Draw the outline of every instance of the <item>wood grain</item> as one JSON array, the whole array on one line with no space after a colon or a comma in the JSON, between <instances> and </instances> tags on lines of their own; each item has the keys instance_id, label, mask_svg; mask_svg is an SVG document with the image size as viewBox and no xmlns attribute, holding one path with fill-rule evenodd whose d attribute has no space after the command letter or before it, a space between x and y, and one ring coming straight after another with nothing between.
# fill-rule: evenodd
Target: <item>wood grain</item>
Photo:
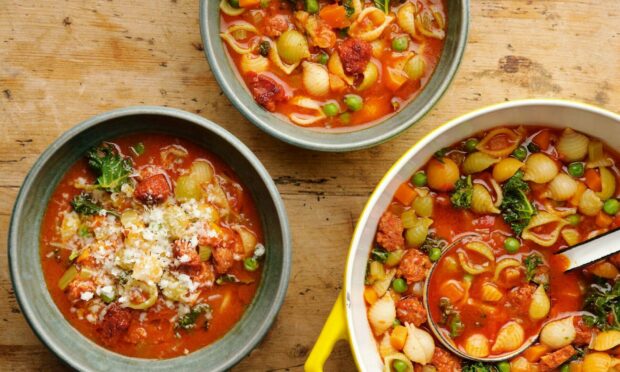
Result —
<instances>
[{"instance_id":1,"label":"wood grain","mask_svg":"<svg viewBox=\"0 0 620 372\"><path fill-rule=\"evenodd\" d=\"M324 154L298 149L271 138L246 121L223 96L204 57L199 32L197 1L157 0L114 1L0 0L0 299L0 370L65 370L65 366L38 341L22 317L11 288L6 259L7 228L14 199L25 175L42 150L63 132L92 115L118 107L143 104L175 107L197 113L222 125L246 143L266 165L284 197L293 229L294 254L293 271L287 298L272 330L257 349L237 366L236 370L275 371L300 371L342 285L342 273L351 232L368 195L392 163L423 134L451 118L492 103L523 98L552 97L571 99L598 105L616 112L620 111L620 1L575 0L537 1L511 0L472 0L470 38L461 68L446 94L430 114L400 137L376 148L345 154ZM346 343L337 346L325 370L355 370Z\"/></svg>"}]
</instances>

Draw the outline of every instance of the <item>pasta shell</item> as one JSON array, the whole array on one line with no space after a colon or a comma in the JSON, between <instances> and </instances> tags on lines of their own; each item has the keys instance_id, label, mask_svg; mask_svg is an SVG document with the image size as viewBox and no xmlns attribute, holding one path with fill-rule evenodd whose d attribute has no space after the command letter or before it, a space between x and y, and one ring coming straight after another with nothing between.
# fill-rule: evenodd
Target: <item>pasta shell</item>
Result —
<instances>
[{"instance_id":1,"label":"pasta shell","mask_svg":"<svg viewBox=\"0 0 620 372\"><path fill-rule=\"evenodd\" d=\"M443 20L443 16L438 11L427 9L426 8L421 12L415 15L415 20L416 28L418 32L425 36L434 38L439 39L445 39L445 32L442 27L445 26L445 20ZM437 23L437 27L434 26L433 23Z\"/></svg>"},{"instance_id":2,"label":"pasta shell","mask_svg":"<svg viewBox=\"0 0 620 372\"><path fill-rule=\"evenodd\" d=\"M404 354L412 361L424 365L431 361L435 348L433 337L427 332L416 327L412 324L406 324L408 331L407 339L403 348Z\"/></svg>"},{"instance_id":3,"label":"pasta shell","mask_svg":"<svg viewBox=\"0 0 620 372\"><path fill-rule=\"evenodd\" d=\"M493 353L501 353L513 351L519 348L523 344L525 335L524 331L521 325L513 321L512 321L505 324L499 331L496 337L495 343L493 345L491 349Z\"/></svg>"},{"instance_id":4,"label":"pasta shell","mask_svg":"<svg viewBox=\"0 0 620 372\"><path fill-rule=\"evenodd\" d=\"M395 275L396 271L397 270L391 269L386 272L383 278L373 283L373 288L379 297L381 297L386 293L390 286L391 282Z\"/></svg>"},{"instance_id":5,"label":"pasta shell","mask_svg":"<svg viewBox=\"0 0 620 372\"><path fill-rule=\"evenodd\" d=\"M566 206L559 207L552 204L549 200L545 200L543 203L544 206L546 211L555 215L559 217L564 218L577 213L577 208L573 207L564 207Z\"/></svg>"},{"instance_id":6,"label":"pasta shell","mask_svg":"<svg viewBox=\"0 0 620 372\"><path fill-rule=\"evenodd\" d=\"M476 147L478 150L498 158L506 157L512 153L519 145L521 141L521 135L510 129L506 128L499 128L491 131L480 141ZM489 146L489 144L498 142L500 141L492 141L497 138L501 139L501 143L506 145L502 148L496 148L496 146Z\"/></svg>"},{"instance_id":7,"label":"pasta shell","mask_svg":"<svg viewBox=\"0 0 620 372\"><path fill-rule=\"evenodd\" d=\"M536 371L530 367L532 367L530 363L525 357L520 356L510 361L510 372L533 372Z\"/></svg>"},{"instance_id":8,"label":"pasta shell","mask_svg":"<svg viewBox=\"0 0 620 372\"><path fill-rule=\"evenodd\" d=\"M496 302L500 300L503 296L502 292L495 285L491 283L484 283L481 288L481 296L482 300L489 302Z\"/></svg>"},{"instance_id":9,"label":"pasta shell","mask_svg":"<svg viewBox=\"0 0 620 372\"><path fill-rule=\"evenodd\" d=\"M466 353L471 356L475 358L483 358L487 357L490 353L489 348L489 341L487 337L481 334L476 334L469 336L465 342L464 348Z\"/></svg>"},{"instance_id":10,"label":"pasta shell","mask_svg":"<svg viewBox=\"0 0 620 372\"><path fill-rule=\"evenodd\" d=\"M599 170L601 178L602 190L596 193L599 198L603 201L605 201L615 195L616 189L616 177L613 172L608 169L610 168L600 167Z\"/></svg>"},{"instance_id":11,"label":"pasta shell","mask_svg":"<svg viewBox=\"0 0 620 372\"><path fill-rule=\"evenodd\" d=\"M471 208L473 212L480 214L499 214L501 211L495 206L492 198L488 190L483 186L479 184L474 184L473 189Z\"/></svg>"},{"instance_id":12,"label":"pasta shell","mask_svg":"<svg viewBox=\"0 0 620 372\"><path fill-rule=\"evenodd\" d=\"M588 137L569 128L565 129L560 137L556 149L566 162L573 162L583 160L588 152L588 146L590 141Z\"/></svg>"},{"instance_id":13,"label":"pasta shell","mask_svg":"<svg viewBox=\"0 0 620 372\"><path fill-rule=\"evenodd\" d=\"M235 32L240 31L250 32L254 34L258 34L258 30L254 26L249 23L241 21L243 22L237 22L229 26L225 32L220 33L220 37L238 54L246 54L252 52L252 48L248 46L242 45L233 35Z\"/></svg>"},{"instance_id":14,"label":"pasta shell","mask_svg":"<svg viewBox=\"0 0 620 372\"><path fill-rule=\"evenodd\" d=\"M562 230L561 234L566 243L570 246L573 246L581 242L581 236L579 232L575 229L570 228L566 228Z\"/></svg>"},{"instance_id":15,"label":"pasta shell","mask_svg":"<svg viewBox=\"0 0 620 372\"><path fill-rule=\"evenodd\" d=\"M367 65L365 70L363 74L363 80L357 88L358 91L362 91L367 89L374 85L378 79L379 73L378 69L375 63L369 62Z\"/></svg>"},{"instance_id":16,"label":"pasta shell","mask_svg":"<svg viewBox=\"0 0 620 372\"><path fill-rule=\"evenodd\" d=\"M604 144L599 141L590 141L588 148L588 161L586 165L587 169L588 168L609 167L614 165L613 160L606 155L604 149Z\"/></svg>"},{"instance_id":17,"label":"pasta shell","mask_svg":"<svg viewBox=\"0 0 620 372\"><path fill-rule=\"evenodd\" d=\"M545 211L539 211L539 213L532 218L522 234L522 238L531 241L544 247L549 247L555 244L563 227L569 223L555 215ZM543 226L552 224L551 227L555 226L551 231L549 228L545 228L545 233L540 233L533 231Z\"/></svg>"},{"instance_id":18,"label":"pasta shell","mask_svg":"<svg viewBox=\"0 0 620 372\"><path fill-rule=\"evenodd\" d=\"M398 352L392 345L390 339L390 334L386 332L381 340L381 341L378 346L379 352L382 358L385 358L391 355L398 353Z\"/></svg>"},{"instance_id":19,"label":"pasta shell","mask_svg":"<svg viewBox=\"0 0 620 372\"><path fill-rule=\"evenodd\" d=\"M591 343L590 348L597 351L604 351L609 350L619 345L620 345L620 331L614 330L608 330L610 331L605 331L597 334L593 342Z\"/></svg>"},{"instance_id":20,"label":"pasta shell","mask_svg":"<svg viewBox=\"0 0 620 372\"><path fill-rule=\"evenodd\" d=\"M268 41L270 44L270 48L268 53L268 57L274 65L275 65L286 74L289 75L300 65L300 60L292 64L287 64L282 60L278 51L278 47L276 43L268 39Z\"/></svg>"},{"instance_id":21,"label":"pasta shell","mask_svg":"<svg viewBox=\"0 0 620 372\"><path fill-rule=\"evenodd\" d=\"M552 349L559 349L572 343L576 336L576 331L573 322L573 317L568 317L563 319L550 322L543 327L540 334L540 342Z\"/></svg>"},{"instance_id":22,"label":"pasta shell","mask_svg":"<svg viewBox=\"0 0 620 372\"><path fill-rule=\"evenodd\" d=\"M497 267L496 265L493 281L497 281L499 278L503 270L510 267L517 267L521 266L521 262L513 258L505 258L498 262Z\"/></svg>"},{"instance_id":23,"label":"pasta shell","mask_svg":"<svg viewBox=\"0 0 620 372\"><path fill-rule=\"evenodd\" d=\"M238 16L245 12L245 8L236 8L232 7L228 1L229 0L221 0L220 4L219 6L221 11L225 14L231 16Z\"/></svg>"},{"instance_id":24,"label":"pasta shell","mask_svg":"<svg viewBox=\"0 0 620 372\"><path fill-rule=\"evenodd\" d=\"M356 37L368 42L378 39L390 23L394 21L394 17L386 14L376 7L367 7L361 11L358 17L349 28L349 35ZM367 21L369 21L375 26L368 29L366 25ZM374 23L378 21L380 24Z\"/></svg>"},{"instance_id":25,"label":"pasta shell","mask_svg":"<svg viewBox=\"0 0 620 372\"><path fill-rule=\"evenodd\" d=\"M599 277L607 279L615 279L620 273L616 267L616 266L609 262L605 261L593 265L590 270L593 274Z\"/></svg>"},{"instance_id":26,"label":"pasta shell","mask_svg":"<svg viewBox=\"0 0 620 372\"><path fill-rule=\"evenodd\" d=\"M426 63L423 57L419 55L415 55L407 60L403 68L403 70L410 80L414 80L415 81L421 79L424 75L426 67Z\"/></svg>"},{"instance_id":27,"label":"pasta shell","mask_svg":"<svg viewBox=\"0 0 620 372\"><path fill-rule=\"evenodd\" d=\"M595 192L588 188L582 195L579 201L578 209L580 213L584 214L584 215L593 217L597 215L601 210L603 206L603 202L601 200L596 194Z\"/></svg>"},{"instance_id":28,"label":"pasta shell","mask_svg":"<svg viewBox=\"0 0 620 372\"><path fill-rule=\"evenodd\" d=\"M309 110L314 111L314 115L305 113L298 113L296 112L289 115L289 118L295 123L299 125L306 126L313 124L325 118L326 117L318 101L316 101L307 97L297 96L290 100L290 103L299 107Z\"/></svg>"},{"instance_id":29,"label":"pasta shell","mask_svg":"<svg viewBox=\"0 0 620 372\"><path fill-rule=\"evenodd\" d=\"M554 200L559 201L565 201L571 198L578 190L578 182L566 173L559 173L549 184L545 196L549 197Z\"/></svg>"},{"instance_id":30,"label":"pasta shell","mask_svg":"<svg viewBox=\"0 0 620 372\"><path fill-rule=\"evenodd\" d=\"M545 318L549 313L551 305L550 300L543 286L541 284L534 292L532 298L529 308L529 315L530 319L535 320L539 320Z\"/></svg>"},{"instance_id":31,"label":"pasta shell","mask_svg":"<svg viewBox=\"0 0 620 372\"><path fill-rule=\"evenodd\" d=\"M614 358L607 354L602 352L593 352L585 355L582 366L582 371L587 372L610 372L612 367L618 364L619 360L616 358Z\"/></svg>"},{"instance_id":32,"label":"pasta shell","mask_svg":"<svg viewBox=\"0 0 620 372\"><path fill-rule=\"evenodd\" d=\"M467 156L463 163L463 173L467 175L473 174L484 171L491 166L499 162L501 160L483 152L476 152Z\"/></svg>"},{"instance_id":33,"label":"pasta shell","mask_svg":"<svg viewBox=\"0 0 620 372\"><path fill-rule=\"evenodd\" d=\"M341 59L340 58L338 53L332 53L328 61L327 65L329 72L337 76L343 80L349 85L353 85L354 81L353 78L345 74Z\"/></svg>"},{"instance_id":34,"label":"pasta shell","mask_svg":"<svg viewBox=\"0 0 620 372\"><path fill-rule=\"evenodd\" d=\"M414 199L412 203L412 207L417 215L421 217L431 217L433 213L434 207L434 200L432 196L428 195L424 196L419 196Z\"/></svg>"},{"instance_id":35,"label":"pasta shell","mask_svg":"<svg viewBox=\"0 0 620 372\"><path fill-rule=\"evenodd\" d=\"M556 162L547 155L543 153L536 153L531 155L526 161L525 166L525 174L523 180L530 181L541 184L547 183L554 179L559 174L559 168Z\"/></svg>"},{"instance_id":36,"label":"pasta shell","mask_svg":"<svg viewBox=\"0 0 620 372\"><path fill-rule=\"evenodd\" d=\"M388 293L373 304L368 311L368 316L369 322L376 336L377 335L381 335L391 327L396 317L395 303L390 294Z\"/></svg>"},{"instance_id":37,"label":"pasta shell","mask_svg":"<svg viewBox=\"0 0 620 372\"><path fill-rule=\"evenodd\" d=\"M240 60L240 68L242 73L246 74L250 72L259 73L266 71L269 67L269 60L261 55L257 55L252 53L248 53L246 54L242 54Z\"/></svg>"},{"instance_id":38,"label":"pasta shell","mask_svg":"<svg viewBox=\"0 0 620 372\"><path fill-rule=\"evenodd\" d=\"M401 353L394 353L384 358L384 372L397 372L393 367L394 361L401 361L408 367L403 371L410 372L414 372L414 368L412 363L407 357L407 356Z\"/></svg>"},{"instance_id":39,"label":"pasta shell","mask_svg":"<svg viewBox=\"0 0 620 372\"><path fill-rule=\"evenodd\" d=\"M302 75L302 79L305 90L312 95L317 96L323 96L329 93L330 87L329 75L325 66L312 62L304 61L302 64L303 71Z\"/></svg>"},{"instance_id":40,"label":"pasta shell","mask_svg":"<svg viewBox=\"0 0 620 372\"><path fill-rule=\"evenodd\" d=\"M397 23L401 29L409 34L416 39L417 35L415 21L416 6L409 2L404 5L400 7L397 13Z\"/></svg>"},{"instance_id":41,"label":"pasta shell","mask_svg":"<svg viewBox=\"0 0 620 372\"><path fill-rule=\"evenodd\" d=\"M501 183L506 181L516 174L515 173L525 165L525 164L518 160L512 157L503 159L493 167L493 177L496 181Z\"/></svg>"}]
</instances>

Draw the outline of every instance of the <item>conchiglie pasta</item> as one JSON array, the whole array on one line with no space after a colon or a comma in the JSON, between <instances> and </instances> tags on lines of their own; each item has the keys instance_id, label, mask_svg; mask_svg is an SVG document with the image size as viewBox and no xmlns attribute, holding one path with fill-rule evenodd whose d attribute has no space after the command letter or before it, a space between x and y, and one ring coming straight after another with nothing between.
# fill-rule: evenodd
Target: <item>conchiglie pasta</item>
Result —
<instances>
[{"instance_id":1,"label":"conchiglie pasta","mask_svg":"<svg viewBox=\"0 0 620 372\"><path fill-rule=\"evenodd\" d=\"M554 179L559 174L559 169L557 163L547 155L543 153L534 153L526 160L525 167L525 173L523 179L527 181L530 181L541 184L547 183Z\"/></svg>"},{"instance_id":2,"label":"conchiglie pasta","mask_svg":"<svg viewBox=\"0 0 620 372\"><path fill-rule=\"evenodd\" d=\"M424 75L426 67L426 63L424 59L421 55L415 55L407 60L407 61L404 65L403 70L410 80L415 81L421 79Z\"/></svg>"},{"instance_id":3,"label":"conchiglie pasta","mask_svg":"<svg viewBox=\"0 0 620 372\"><path fill-rule=\"evenodd\" d=\"M602 190L596 194L603 201L604 201L610 198L615 195L616 189L616 177L614 173L607 168L601 167L599 170L601 181Z\"/></svg>"},{"instance_id":4,"label":"conchiglie pasta","mask_svg":"<svg viewBox=\"0 0 620 372\"><path fill-rule=\"evenodd\" d=\"M562 319L547 323L542 329L540 333L540 342L554 350L571 344L574 340L576 336L576 331L573 322L573 317L569 317Z\"/></svg>"},{"instance_id":5,"label":"conchiglie pasta","mask_svg":"<svg viewBox=\"0 0 620 372\"><path fill-rule=\"evenodd\" d=\"M530 319L535 320L540 320L546 317L549 313L551 305L550 300L543 286L541 284L533 293L528 312Z\"/></svg>"},{"instance_id":6,"label":"conchiglie pasta","mask_svg":"<svg viewBox=\"0 0 620 372\"><path fill-rule=\"evenodd\" d=\"M493 177L496 181L501 183L506 181L516 174L516 172L524 166L524 163L514 158L511 157L503 159L493 167Z\"/></svg>"},{"instance_id":7,"label":"conchiglie pasta","mask_svg":"<svg viewBox=\"0 0 620 372\"><path fill-rule=\"evenodd\" d=\"M289 75L300 65L300 60L292 64L288 64L281 59L278 47L276 42L269 40L270 48L268 53L268 57L273 64L286 74Z\"/></svg>"},{"instance_id":8,"label":"conchiglie pasta","mask_svg":"<svg viewBox=\"0 0 620 372\"><path fill-rule=\"evenodd\" d=\"M410 35L415 38L417 35L415 23L415 14L417 10L415 6L409 2L404 5L400 7L397 13L397 23L403 31L407 32Z\"/></svg>"},{"instance_id":9,"label":"conchiglie pasta","mask_svg":"<svg viewBox=\"0 0 620 372\"><path fill-rule=\"evenodd\" d=\"M521 135L510 129L506 128L499 128L491 131L480 141L476 147L478 150L497 158L506 157L512 153L519 145L521 141ZM501 143L503 146L499 148L497 147L497 143Z\"/></svg>"},{"instance_id":10,"label":"conchiglie pasta","mask_svg":"<svg viewBox=\"0 0 620 372\"><path fill-rule=\"evenodd\" d=\"M407 357L407 356L401 353L394 353L384 358L384 372L402 372L397 370L393 367L394 361L401 361L407 367L402 371L407 372L414 372L414 368L412 363Z\"/></svg>"},{"instance_id":11,"label":"conchiglie pasta","mask_svg":"<svg viewBox=\"0 0 620 372\"><path fill-rule=\"evenodd\" d=\"M570 246L573 246L581 242L581 237L579 232L575 229L570 228L566 228L562 230L561 234L566 243Z\"/></svg>"},{"instance_id":12,"label":"conchiglie pasta","mask_svg":"<svg viewBox=\"0 0 620 372\"><path fill-rule=\"evenodd\" d=\"M254 26L249 23L245 22L238 22L229 26L225 32L220 33L220 37L238 54L246 54L252 52L252 48L246 45L242 45L233 35L238 32L249 32L254 34L258 34L258 30Z\"/></svg>"},{"instance_id":13,"label":"conchiglie pasta","mask_svg":"<svg viewBox=\"0 0 620 372\"><path fill-rule=\"evenodd\" d=\"M425 36L434 38L439 39L445 39L445 31L442 29L445 25L445 21L442 14L434 9L433 10L425 8L423 11L416 14L415 19L416 28L419 33ZM437 26L434 25L435 22Z\"/></svg>"},{"instance_id":14,"label":"conchiglie pasta","mask_svg":"<svg viewBox=\"0 0 620 372\"><path fill-rule=\"evenodd\" d=\"M563 227L567 225L567 222L561 218L555 215L545 211L539 211L539 213L532 218L522 234L522 238L528 240L545 247L551 246L555 244ZM544 233L538 233L537 230L546 225Z\"/></svg>"},{"instance_id":15,"label":"conchiglie pasta","mask_svg":"<svg viewBox=\"0 0 620 372\"><path fill-rule=\"evenodd\" d=\"M604 351L609 350L616 347L616 346L620 345L620 331L614 330L610 330L602 332L596 334L593 342L591 343L590 348L597 351Z\"/></svg>"},{"instance_id":16,"label":"conchiglie pasta","mask_svg":"<svg viewBox=\"0 0 620 372\"><path fill-rule=\"evenodd\" d=\"M492 353L500 353L513 351L517 349L522 345L524 341L525 333L521 325L514 321L510 321L503 326L499 331L496 337L496 339L491 349Z\"/></svg>"},{"instance_id":17,"label":"conchiglie pasta","mask_svg":"<svg viewBox=\"0 0 620 372\"><path fill-rule=\"evenodd\" d=\"M375 63L369 62L367 65L365 70L363 74L363 80L357 88L358 91L362 91L367 89L373 86L377 82L379 75L379 71Z\"/></svg>"},{"instance_id":18,"label":"conchiglie pasta","mask_svg":"<svg viewBox=\"0 0 620 372\"><path fill-rule=\"evenodd\" d=\"M472 199L471 208L475 213L482 214L499 214L501 211L495 206L492 198L488 190L483 186L479 184L474 184L473 187Z\"/></svg>"},{"instance_id":19,"label":"conchiglie pasta","mask_svg":"<svg viewBox=\"0 0 620 372\"><path fill-rule=\"evenodd\" d=\"M483 152L476 152L467 156L464 161L462 166L464 174L468 175L481 172L492 166L501 160Z\"/></svg>"},{"instance_id":20,"label":"conchiglie pasta","mask_svg":"<svg viewBox=\"0 0 620 372\"><path fill-rule=\"evenodd\" d=\"M304 59L309 57L310 55L308 44L306 37L298 31L294 30L288 30L281 34L276 43L278 54L284 62L290 65L299 64Z\"/></svg>"},{"instance_id":21,"label":"conchiglie pasta","mask_svg":"<svg viewBox=\"0 0 620 372\"><path fill-rule=\"evenodd\" d=\"M595 192L588 188L582 195L579 201L578 208L579 212L587 216L596 216L601 210L603 206L603 202L601 200L596 194Z\"/></svg>"},{"instance_id":22,"label":"conchiglie pasta","mask_svg":"<svg viewBox=\"0 0 620 372\"><path fill-rule=\"evenodd\" d=\"M510 267L517 267L521 266L521 262L513 258L505 258L498 262L497 266L496 266L494 274L493 281L497 281L498 280L500 276L502 271Z\"/></svg>"},{"instance_id":23,"label":"conchiglie pasta","mask_svg":"<svg viewBox=\"0 0 620 372\"><path fill-rule=\"evenodd\" d=\"M620 360L614 358L609 355L605 353L599 352L593 352L585 355L582 366L582 372L610 372L612 367L619 364Z\"/></svg>"},{"instance_id":24,"label":"conchiglie pasta","mask_svg":"<svg viewBox=\"0 0 620 372\"><path fill-rule=\"evenodd\" d=\"M431 217L433 213L434 207L434 199L430 194L425 196L419 196L414 199L412 203L412 207L416 214L421 217Z\"/></svg>"},{"instance_id":25,"label":"conchiglie pasta","mask_svg":"<svg viewBox=\"0 0 620 372\"><path fill-rule=\"evenodd\" d=\"M466 353L471 356L475 358L483 358L487 357L490 353L489 348L489 341L487 337L481 334L473 334L466 339L464 347Z\"/></svg>"},{"instance_id":26,"label":"conchiglie pasta","mask_svg":"<svg viewBox=\"0 0 620 372\"><path fill-rule=\"evenodd\" d=\"M433 338L429 333L416 327L412 324L407 324L406 326L408 330L408 336L403 349L404 354L412 361L424 365L430 363L435 350L435 346Z\"/></svg>"},{"instance_id":27,"label":"conchiglie pasta","mask_svg":"<svg viewBox=\"0 0 620 372\"><path fill-rule=\"evenodd\" d=\"M525 358L521 356L518 357L510 361L510 372L533 372L535 371L532 367L531 363Z\"/></svg>"},{"instance_id":28,"label":"conchiglie pasta","mask_svg":"<svg viewBox=\"0 0 620 372\"><path fill-rule=\"evenodd\" d=\"M595 264L591 267L590 272L598 277L612 280L616 278L620 273L616 267L616 266L609 262L605 261Z\"/></svg>"},{"instance_id":29,"label":"conchiglie pasta","mask_svg":"<svg viewBox=\"0 0 620 372\"><path fill-rule=\"evenodd\" d=\"M375 335L381 335L391 327L396 317L395 303L390 294L386 294L371 306L368 312L368 318Z\"/></svg>"},{"instance_id":30,"label":"conchiglie pasta","mask_svg":"<svg viewBox=\"0 0 620 372\"><path fill-rule=\"evenodd\" d=\"M481 298L483 301L492 302L496 302L502 299L503 295L503 293L499 290L495 284L489 283L487 282L482 285L481 290Z\"/></svg>"},{"instance_id":31,"label":"conchiglie pasta","mask_svg":"<svg viewBox=\"0 0 620 372\"><path fill-rule=\"evenodd\" d=\"M433 221L428 218L417 218L413 226L405 231L405 239L408 245L412 247L418 247L422 245L428 236L429 228Z\"/></svg>"},{"instance_id":32,"label":"conchiglie pasta","mask_svg":"<svg viewBox=\"0 0 620 372\"><path fill-rule=\"evenodd\" d=\"M259 73L263 72L268 70L269 66L269 60L263 56L250 53L246 54L242 54L240 60L240 69L243 74L246 74L250 72Z\"/></svg>"},{"instance_id":33,"label":"conchiglie pasta","mask_svg":"<svg viewBox=\"0 0 620 372\"><path fill-rule=\"evenodd\" d=\"M397 270L391 269L386 272L383 278L373 283L373 288L379 297L381 297L386 293L389 288L393 278L394 278L396 271Z\"/></svg>"},{"instance_id":34,"label":"conchiglie pasta","mask_svg":"<svg viewBox=\"0 0 620 372\"><path fill-rule=\"evenodd\" d=\"M302 75L302 79L305 90L312 95L317 96L323 96L329 93L330 87L329 75L325 66L315 63L304 61L302 64L303 71Z\"/></svg>"},{"instance_id":35,"label":"conchiglie pasta","mask_svg":"<svg viewBox=\"0 0 620 372\"><path fill-rule=\"evenodd\" d=\"M387 332L385 332L380 342L379 343L379 354L380 354L382 358L386 358L387 356L392 355L398 353L398 350L397 350L392 346L390 338L390 334Z\"/></svg>"},{"instance_id":36,"label":"conchiglie pasta","mask_svg":"<svg viewBox=\"0 0 620 372\"><path fill-rule=\"evenodd\" d=\"M320 103L310 98L301 96L297 96L290 100L290 103L306 110L313 112L313 114L307 113L301 113L295 112L289 115L289 118L295 123L299 125L306 126L310 125L322 120L326 117L321 107Z\"/></svg>"},{"instance_id":37,"label":"conchiglie pasta","mask_svg":"<svg viewBox=\"0 0 620 372\"><path fill-rule=\"evenodd\" d=\"M349 85L353 85L355 79L345 74L341 59L337 53L333 53L330 57L327 65L329 72L337 76Z\"/></svg>"},{"instance_id":38,"label":"conchiglie pasta","mask_svg":"<svg viewBox=\"0 0 620 372\"><path fill-rule=\"evenodd\" d=\"M390 23L394 20L394 16L387 15L379 9L375 7L367 7L361 11L358 17L349 28L349 35L356 37L368 42L378 39ZM368 28L367 23L369 20L373 27Z\"/></svg>"},{"instance_id":39,"label":"conchiglie pasta","mask_svg":"<svg viewBox=\"0 0 620 372\"><path fill-rule=\"evenodd\" d=\"M220 10L225 14L231 16L238 16L245 12L245 8L236 8L232 7L228 1L229 0L221 0L220 3Z\"/></svg>"},{"instance_id":40,"label":"conchiglie pasta","mask_svg":"<svg viewBox=\"0 0 620 372\"><path fill-rule=\"evenodd\" d=\"M565 201L569 199L575 195L578 190L578 182L566 173L559 173L548 185L547 193L544 195L556 201Z\"/></svg>"},{"instance_id":41,"label":"conchiglie pasta","mask_svg":"<svg viewBox=\"0 0 620 372\"><path fill-rule=\"evenodd\" d=\"M604 146L602 142L598 141L590 141L588 148L588 160L586 165L588 169L589 168L609 167L614 164L613 160L606 155L604 150Z\"/></svg>"},{"instance_id":42,"label":"conchiglie pasta","mask_svg":"<svg viewBox=\"0 0 620 372\"><path fill-rule=\"evenodd\" d=\"M557 150L564 160L568 162L573 162L583 160L588 152L588 146L590 141L588 137L569 128L566 128L563 132L559 139L557 146Z\"/></svg>"}]
</instances>

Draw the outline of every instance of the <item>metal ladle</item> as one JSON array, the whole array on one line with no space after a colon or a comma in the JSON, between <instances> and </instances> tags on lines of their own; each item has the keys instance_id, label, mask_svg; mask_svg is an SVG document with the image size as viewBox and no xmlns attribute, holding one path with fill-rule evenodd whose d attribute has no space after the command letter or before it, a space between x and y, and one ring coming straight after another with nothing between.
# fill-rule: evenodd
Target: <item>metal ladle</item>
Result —
<instances>
[{"instance_id":1,"label":"metal ladle","mask_svg":"<svg viewBox=\"0 0 620 372\"><path fill-rule=\"evenodd\" d=\"M620 252L620 229L617 229L571 247L556 252L553 254L565 257L568 261L568 265L563 272L575 270ZM536 334L527 339L519 348L513 351L485 358L479 358L473 357L458 348L449 336L445 334L432 318L430 306L428 299L428 291L433 274L437 265L435 264L431 269L425 283L423 298L424 305L427 312L428 322L429 326L436 337L448 350L462 358L476 361L489 362L493 363L502 361L513 358L535 343L539 335ZM479 234L471 233L459 237L444 249L442 255L454 248L459 243L463 240L470 238L479 237ZM540 332L546 323L562 319L562 317L558 318L550 319L542 325L538 333Z\"/></svg>"}]
</instances>

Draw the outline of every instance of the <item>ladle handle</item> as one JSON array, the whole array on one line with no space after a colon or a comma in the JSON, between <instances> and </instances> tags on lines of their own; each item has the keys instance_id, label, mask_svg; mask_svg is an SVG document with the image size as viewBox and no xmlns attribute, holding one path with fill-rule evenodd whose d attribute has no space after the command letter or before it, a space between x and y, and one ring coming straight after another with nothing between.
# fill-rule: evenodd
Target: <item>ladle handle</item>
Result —
<instances>
[{"instance_id":1,"label":"ladle handle","mask_svg":"<svg viewBox=\"0 0 620 372\"><path fill-rule=\"evenodd\" d=\"M569 264L565 271L573 270L584 266L605 258L616 253L620 252L620 229L603 234L593 239L592 239L556 253L565 257L569 260Z\"/></svg>"}]
</instances>

